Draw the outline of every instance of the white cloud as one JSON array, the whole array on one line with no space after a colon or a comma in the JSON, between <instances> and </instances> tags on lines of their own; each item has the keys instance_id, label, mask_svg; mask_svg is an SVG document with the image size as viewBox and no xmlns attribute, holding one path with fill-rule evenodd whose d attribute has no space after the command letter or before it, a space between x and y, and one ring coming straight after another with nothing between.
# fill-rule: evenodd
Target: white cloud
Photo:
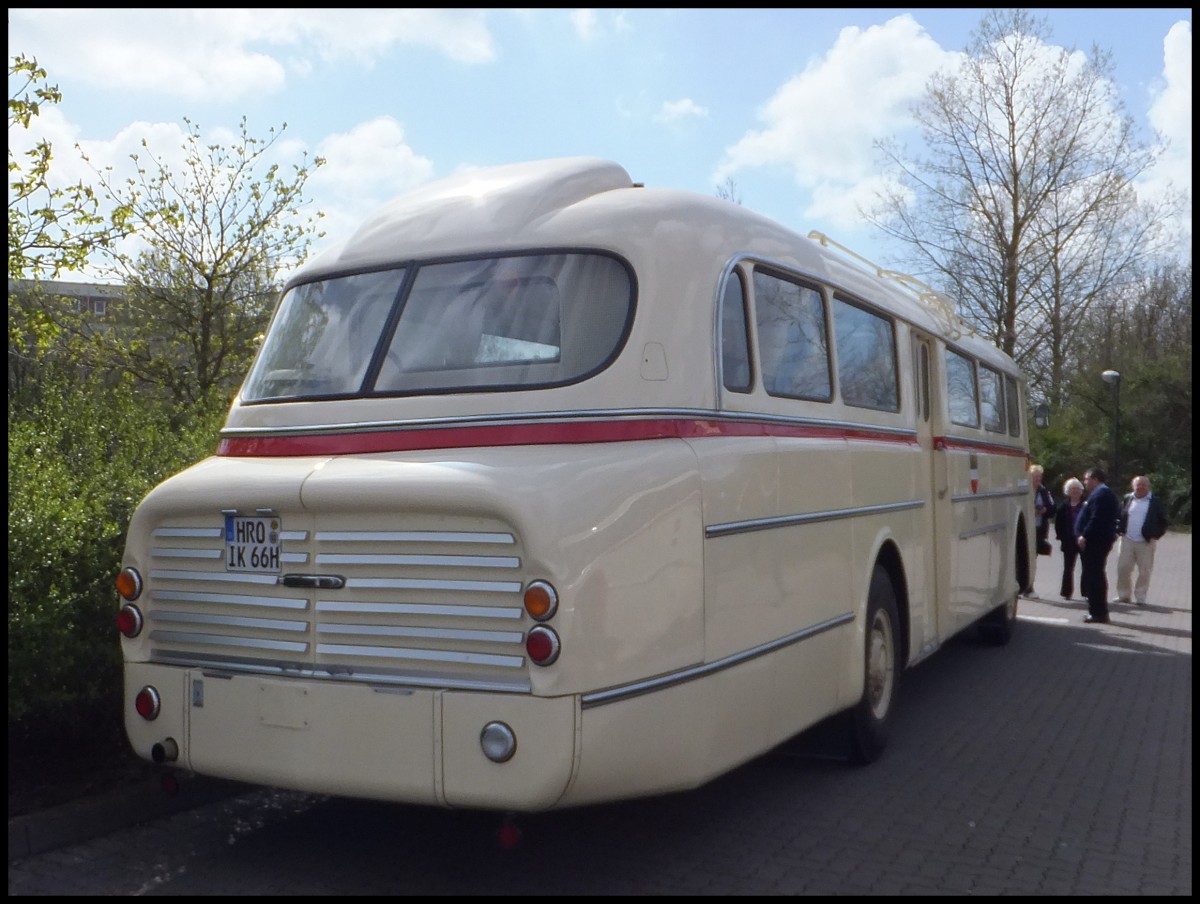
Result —
<instances>
[{"instance_id":1,"label":"white cloud","mask_svg":"<svg viewBox=\"0 0 1200 904\"><path fill-rule=\"evenodd\" d=\"M605 10L609 15L606 21L602 22L595 9L585 8L572 10L569 14L569 19L578 37L586 43L606 36L610 32L626 32L632 29L627 14L623 11Z\"/></svg>"},{"instance_id":2,"label":"white cloud","mask_svg":"<svg viewBox=\"0 0 1200 904\"><path fill-rule=\"evenodd\" d=\"M326 158L327 163L312 174L307 185L307 194L314 199L312 206L325 214L322 226L330 241L343 241L360 225L366 215L395 196L430 180L434 172L433 162L413 150L405 140L403 126L391 117L381 116L357 125L349 132L329 135L321 141L316 149L316 155Z\"/></svg>"},{"instance_id":3,"label":"white cloud","mask_svg":"<svg viewBox=\"0 0 1200 904\"><path fill-rule=\"evenodd\" d=\"M309 72L315 58L326 62L347 60L367 66L399 45L428 47L467 65L491 62L497 54L484 11L412 9L367 10L227 9L155 9L151 15L140 9L60 9L10 9L10 25L16 23L29 46L46 48L36 54L39 63L60 77L79 76L111 89L182 98L193 101L212 99L235 101L242 97L270 95L283 89L288 71ZM276 53L286 51L286 64ZM53 40L40 40L41 36L53 34Z\"/></svg>"},{"instance_id":4,"label":"white cloud","mask_svg":"<svg viewBox=\"0 0 1200 904\"><path fill-rule=\"evenodd\" d=\"M570 14L570 20L578 36L585 41L593 40L598 36L600 28L598 18L594 9L575 9Z\"/></svg>"},{"instance_id":5,"label":"white cloud","mask_svg":"<svg viewBox=\"0 0 1200 904\"><path fill-rule=\"evenodd\" d=\"M186 138L184 126L173 123L133 122L123 128L110 140L81 140L78 126L65 119L59 108L43 106L38 116L32 120L30 129L11 128L9 135L10 148L20 162L23 151L42 139L51 143L53 155L47 182L52 188L59 189L80 182L91 184L99 191L97 172L111 170L106 179L113 185L123 187L126 180L136 175L136 168L129 156L136 153L152 172L159 168L149 162L151 155L177 174L182 170L184 162L183 144ZM205 136L205 142L229 143L233 135L227 129ZM141 146L144 140L149 148Z\"/></svg>"},{"instance_id":6,"label":"white cloud","mask_svg":"<svg viewBox=\"0 0 1200 904\"><path fill-rule=\"evenodd\" d=\"M285 130L264 157L264 164L278 163L289 174L291 165L304 164L306 150L310 174L303 193L309 201L299 212L304 220L320 211L326 215L319 225L331 236L345 238L368 212L394 195L430 178L432 164L406 146L400 125L385 116L357 126L350 133L330 135L315 152ZM82 181L94 187L104 213L111 208L98 181L102 172L107 183L125 193L127 179L136 178L136 167L141 164L153 179L162 168L179 180L186 179L187 127L180 123L136 121L124 127L111 140L80 139L78 127L66 120L57 107L44 107L29 129L10 129L9 145L17 161L23 161L22 152L43 138L51 143L54 153L47 182L57 190ZM231 147L240 141L240 132L225 126L202 130L200 145ZM107 281L101 257L94 255L87 269L71 278ZM117 250L134 255L143 245L141 238L129 238ZM312 171L312 159L318 155L327 157L328 165ZM136 165L131 155L140 157Z\"/></svg>"},{"instance_id":7,"label":"white cloud","mask_svg":"<svg viewBox=\"0 0 1200 904\"><path fill-rule=\"evenodd\" d=\"M749 133L727 150L713 177L717 184L741 170L759 167L783 167L789 170L797 184L811 194L811 204L803 211L806 217L827 220L832 225L848 231L862 226L858 205L872 198L878 179L872 142L895 134L910 125L909 106L921 96L927 79L938 69L956 63L959 55L943 50L910 15L901 15L880 26L843 28L831 50L781 86L759 113L766 127Z\"/></svg>"},{"instance_id":8,"label":"white cloud","mask_svg":"<svg viewBox=\"0 0 1200 904\"><path fill-rule=\"evenodd\" d=\"M1185 194L1186 206L1180 226L1190 241L1191 231L1192 159L1192 36L1190 22L1180 21L1171 28L1163 41L1164 57L1161 88L1153 98L1148 113L1150 123L1167 146L1163 154L1139 185L1139 189L1147 198L1157 198L1170 187Z\"/></svg>"},{"instance_id":9,"label":"white cloud","mask_svg":"<svg viewBox=\"0 0 1200 904\"><path fill-rule=\"evenodd\" d=\"M699 105L689 98L685 98L675 101L664 102L659 112L654 117L655 121L667 123L675 123L694 118L706 118L710 115L708 109Z\"/></svg>"}]
</instances>

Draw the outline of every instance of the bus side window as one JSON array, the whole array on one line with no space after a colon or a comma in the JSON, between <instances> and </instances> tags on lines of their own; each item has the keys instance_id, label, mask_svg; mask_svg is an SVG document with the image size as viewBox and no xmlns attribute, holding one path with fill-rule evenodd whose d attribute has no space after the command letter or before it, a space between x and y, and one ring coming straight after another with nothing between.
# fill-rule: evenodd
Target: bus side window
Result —
<instances>
[{"instance_id":1,"label":"bus side window","mask_svg":"<svg viewBox=\"0 0 1200 904\"><path fill-rule=\"evenodd\" d=\"M1005 432L1005 410L1003 406L1002 378L999 372L985 365L981 365L980 393L984 427L991 432Z\"/></svg>"},{"instance_id":2,"label":"bus side window","mask_svg":"<svg viewBox=\"0 0 1200 904\"><path fill-rule=\"evenodd\" d=\"M737 392L748 392L751 387L751 371L745 295L742 277L739 271L733 270L727 278L721 304L721 332L723 385L726 389Z\"/></svg>"},{"instance_id":3,"label":"bus side window","mask_svg":"<svg viewBox=\"0 0 1200 904\"><path fill-rule=\"evenodd\" d=\"M973 360L946 348L947 395L951 422L956 424L973 427L979 427L977 382Z\"/></svg>"},{"instance_id":4,"label":"bus side window","mask_svg":"<svg viewBox=\"0 0 1200 904\"><path fill-rule=\"evenodd\" d=\"M1020 402L1017 383L1013 377L1006 375L1004 379L1005 385L1005 394L1008 417L1008 433L1013 436L1019 436L1021 432Z\"/></svg>"},{"instance_id":5,"label":"bus side window","mask_svg":"<svg viewBox=\"0 0 1200 904\"><path fill-rule=\"evenodd\" d=\"M763 383L771 395L829 401L832 397L826 318L821 292L815 288L785 280L756 270L753 279L755 312Z\"/></svg>"},{"instance_id":6,"label":"bus side window","mask_svg":"<svg viewBox=\"0 0 1200 904\"><path fill-rule=\"evenodd\" d=\"M899 408L894 327L890 320L835 296L832 309L837 348L839 389L842 398L848 405L895 412Z\"/></svg>"}]
</instances>

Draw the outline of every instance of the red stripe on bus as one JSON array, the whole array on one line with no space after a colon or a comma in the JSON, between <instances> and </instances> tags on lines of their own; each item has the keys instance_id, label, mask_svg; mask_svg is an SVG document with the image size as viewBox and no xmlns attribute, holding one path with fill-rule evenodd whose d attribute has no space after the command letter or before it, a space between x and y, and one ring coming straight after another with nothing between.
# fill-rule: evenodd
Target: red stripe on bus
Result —
<instances>
[{"instance_id":1,"label":"red stripe on bus","mask_svg":"<svg viewBox=\"0 0 1200 904\"><path fill-rule=\"evenodd\" d=\"M235 457L267 457L333 455L425 450L448 448L617 442L670 438L697 438L723 436L772 436L886 442L917 446L916 436L857 428L788 425L763 422L696 419L610 420L595 421L484 425L478 426L387 430L295 436L227 437L220 440L216 455Z\"/></svg>"}]
</instances>

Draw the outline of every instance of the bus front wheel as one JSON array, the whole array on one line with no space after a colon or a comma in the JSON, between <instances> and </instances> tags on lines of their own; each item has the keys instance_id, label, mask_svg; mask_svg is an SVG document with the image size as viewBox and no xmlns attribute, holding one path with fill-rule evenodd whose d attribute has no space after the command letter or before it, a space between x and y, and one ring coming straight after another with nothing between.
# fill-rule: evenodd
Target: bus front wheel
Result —
<instances>
[{"instance_id":1,"label":"bus front wheel","mask_svg":"<svg viewBox=\"0 0 1200 904\"><path fill-rule=\"evenodd\" d=\"M868 598L864 653L864 686L862 698L848 713L850 761L859 764L867 764L877 759L885 748L899 685L898 620L895 590L887 573L882 567L877 566L872 577Z\"/></svg>"}]
</instances>

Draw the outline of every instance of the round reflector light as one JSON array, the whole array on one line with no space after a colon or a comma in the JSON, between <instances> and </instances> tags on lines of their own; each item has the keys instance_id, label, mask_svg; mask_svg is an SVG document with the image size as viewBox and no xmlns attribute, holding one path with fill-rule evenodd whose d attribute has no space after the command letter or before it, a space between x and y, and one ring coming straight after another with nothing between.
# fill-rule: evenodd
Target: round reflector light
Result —
<instances>
[{"instance_id":1,"label":"round reflector light","mask_svg":"<svg viewBox=\"0 0 1200 904\"><path fill-rule=\"evenodd\" d=\"M480 736L481 747L486 757L493 762L502 763L510 759L516 751L516 741L515 734L509 726L502 722L494 721L484 726Z\"/></svg>"},{"instance_id":2,"label":"round reflector light","mask_svg":"<svg viewBox=\"0 0 1200 904\"><path fill-rule=\"evenodd\" d=\"M543 666L552 664L558 657L560 650L560 642L556 633L550 628L543 626L537 626L528 633L525 644L527 653L535 664Z\"/></svg>"},{"instance_id":3,"label":"round reflector light","mask_svg":"<svg viewBox=\"0 0 1200 904\"><path fill-rule=\"evenodd\" d=\"M133 601L139 597L142 590L142 580L137 570L131 567L125 567L118 575L115 580L116 588L121 597L129 601Z\"/></svg>"},{"instance_id":4,"label":"round reflector light","mask_svg":"<svg viewBox=\"0 0 1200 904\"><path fill-rule=\"evenodd\" d=\"M154 687L146 686L141 689L135 698L135 708L139 715L148 721L154 720L159 715L161 703L159 694Z\"/></svg>"},{"instance_id":5,"label":"round reflector light","mask_svg":"<svg viewBox=\"0 0 1200 904\"><path fill-rule=\"evenodd\" d=\"M140 634L143 624L143 617L138 607L131 605L125 605L119 610L116 620L118 629L125 637L132 638Z\"/></svg>"},{"instance_id":6,"label":"round reflector light","mask_svg":"<svg viewBox=\"0 0 1200 904\"><path fill-rule=\"evenodd\" d=\"M538 580L530 583L524 594L524 607L531 617L539 621L545 621L552 617L557 610L558 600L557 593L552 585L544 581Z\"/></svg>"}]
</instances>

